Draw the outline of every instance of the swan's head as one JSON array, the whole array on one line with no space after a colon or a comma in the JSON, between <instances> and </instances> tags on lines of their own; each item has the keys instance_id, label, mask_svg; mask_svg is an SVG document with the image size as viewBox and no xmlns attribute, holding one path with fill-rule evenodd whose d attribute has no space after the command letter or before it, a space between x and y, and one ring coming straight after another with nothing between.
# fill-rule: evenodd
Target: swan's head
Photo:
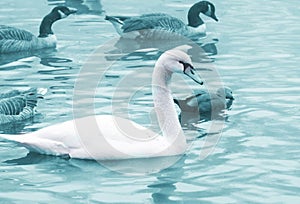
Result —
<instances>
[{"instance_id":1,"label":"swan's head","mask_svg":"<svg viewBox=\"0 0 300 204\"><path fill-rule=\"evenodd\" d=\"M65 6L57 6L53 8L51 12L51 14L56 16L58 19L62 19L65 18L71 14L73 14L77 12L77 9L73 8L69 8Z\"/></svg>"},{"instance_id":2,"label":"swan's head","mask_svg":"<svg viewBox=\"0 0 300 204\"><path fill-rule=\"evenodd\" d=\"M221 87L223 88L219 88L217 91L217 95L224 97L225 99L234 100L233 94L232 90L228 87Z\"/></svg>"},{"instance_id":3,"label":"swan's head","mask_svg":"<svg viewBox=\"0 0 300 204\"><path fill-rule=\"evenodd\" d=\"M172 73L182 73L186 75L192 79L196 82L202 85L204 83L203 82L200 77L196 72L195 68L193 67L192 62L190 56L183 51L176 49L172 49L174 50L169 50L162 54L158 60L156 65L162 67L163 67Z\"/></svg>"}]
</instances>

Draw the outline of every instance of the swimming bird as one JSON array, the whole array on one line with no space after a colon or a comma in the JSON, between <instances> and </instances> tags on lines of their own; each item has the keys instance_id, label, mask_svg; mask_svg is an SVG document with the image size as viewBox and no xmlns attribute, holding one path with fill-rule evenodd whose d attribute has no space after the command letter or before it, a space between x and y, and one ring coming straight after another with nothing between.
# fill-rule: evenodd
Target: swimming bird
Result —
<instances>
[{"instance_id":1,"label":"swimming bird","mask_svg":"<svg viewBox=\"0 0 300 204\"><path fill-rule=\"evenodd\" d=\"M39 89L35 88L31 88L31 89L25 91L13 90L9 92L0 94L0 125L22 121L30 118L34 116L34 110L37 104L38 99L41 99L46 92L46 89L39 88Z\"/></svg>"},{"instance_id":2,"label":"swimming bird","mask_svg":"<svg viewBox=\"0 0 300 204\"><path fill-rule=\"evenodd\" d=\"M75 119L43 128L35 132L19 135L10 135L0 134L0 137L17 143L27 148L31 151L43 154L62 156L68 156L72 158L84 159L107 160L115 160L137 158L145 158L166 156L179 155L184 153L187 147L186 138L178 120L169 86L170 81L173 73L179 73L184 74L192 79L199 84L204 84L196 73L189 56L184 52L178 49L173 49L165 52L160 56L156 63L152 76L152 91L154 107L162 135L144 127L130 120L111 115L93 115Z\"/></svg>"},{"instance_id":3,"label":"swimming bird","mask_svg":"<svg viewBox=\"0 0 300 204\"><path fill-rule=\"evenodd\" d=\"M76 12L76 10L63 6L58 6L53 8L51 12L44 17L40 25L38 38L32 33L25 30L17 28L4 25L0 25L0 53L7 53L23 51L30 51L39 49L50 48L55 48L57 40L52 30L52 24L58 20L62 19Z\"/></svg>"},{"instance_id":4,"label":"swimming bird","mask_svg":"<svg viewBox=\"0 0 300 204\"><path fill-rule=\"evenodd\" d=\"M183 100L175 99L174 100L175 104L177 104L181 110L182 112L186 112L205 113L210 113L214 112L218 113L221 111L225 109L229 109L232 104L232 102L234 99L232 91L229 87L221 87L215 92L217 93L211 93L205 90L199 91L196 94L189 97Z\"/></svg>"},{"instance_id":5,"label":"swimming bird","mask_svg":"<svg viewBox=\"0 0 300 204\"><path fill-rule=\"evenodd\" d=\"M158 13L146 14L139 16L135 17L121 16L106 16L105 19L111 22L115 28L119 35L125 38L138 39L145 39L149 38L162 39L173 39L175 35L184 36L195 40L202 36L206 34L206 25L200 17L200 13L201 13L217 21L219 21L215 14L215 6L211 2L205 1L201 1L196 3L189 9L188 14L188 23L187 25L179 19L170 15L162 13Z\"/></svg>"}]
</instances>

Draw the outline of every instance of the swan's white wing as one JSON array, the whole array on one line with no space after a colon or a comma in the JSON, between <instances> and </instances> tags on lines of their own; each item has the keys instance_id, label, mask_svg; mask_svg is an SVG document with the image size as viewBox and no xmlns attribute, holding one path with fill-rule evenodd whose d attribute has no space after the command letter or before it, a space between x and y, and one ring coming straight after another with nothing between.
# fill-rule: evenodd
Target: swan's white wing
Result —
<instances>
[{"instance_id":1,"label":"swan's white wing","mask_svg":"<svg viewBox=\"0 0 300 204\"><path fill-rule=\"evenodd\" d=\"M65 122L47 127L39 130L35 132L24 135L20 135L16 136L12 135L0 135L0 137L16 142L32 151L38 152L43 154L58 155L69 155L74 158L107 160L112 159L121 159L147 157L152 157L161 153L167 150L170 144L163 137L152 131L140 125L129 120L116 117L109 115L99 115L97 116L91 116Z\"/></svg>"},{"instance_id":2,"label":"swan's white wing","mask_svg":"<svg viewBox=\"0 0 300 204\"><path fill-rule=\"evenodd\" d=\"M26 148L31 151L36 152L43 154L56 155L68 155L69 153L69 148L64 145L63 143L43 138L35 137L36 136L31 134L25 135L5 135L1 134L0 137L7 140L12 141Z\"/></svg>"}]
</instances>

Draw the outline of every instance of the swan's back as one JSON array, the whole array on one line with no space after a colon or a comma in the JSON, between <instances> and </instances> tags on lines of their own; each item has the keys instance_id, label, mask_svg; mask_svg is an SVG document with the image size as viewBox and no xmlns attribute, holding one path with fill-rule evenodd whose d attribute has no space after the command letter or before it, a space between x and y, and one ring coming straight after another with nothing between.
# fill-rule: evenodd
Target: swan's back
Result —
<instances>
[{"instance_id":1,"label":"swan's back","mask_svg":"<svg viewBox=\"0 0 300 204\"><path fill-rule=\"evenodd\" d=\"M108 160L119 159L140 158L155 157L156 155L167 156L179 154L165 138L154 132L132 121L110 115L95 115L68 121L43 128L35 132L29 133L21 136L0 134L0 137L12 141L16 142L27 148L31 151L37 152L42 154L55 155L67 155L73 158Z\"/></svg>"}]
</instances>

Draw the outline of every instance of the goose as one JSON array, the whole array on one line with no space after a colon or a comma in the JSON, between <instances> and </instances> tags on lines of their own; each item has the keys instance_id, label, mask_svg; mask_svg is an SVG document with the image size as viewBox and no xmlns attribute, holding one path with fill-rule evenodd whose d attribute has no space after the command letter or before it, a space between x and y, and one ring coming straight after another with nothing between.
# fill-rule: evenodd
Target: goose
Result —
<instances>
[{"instance_id":1,"label":"goose","mask_svg":"<svg viewBox=\"0 0 300 204\"><path fill-rule=\"evenodd\" d=\"M0 94L0 125L17 122L19 121L23 121L30 118L34 116L34 110L37 104L38 99L41 99L46 92L46 89L39 88L39 89L35 88L31 88L31 89L25 91L13 90L9 92Z\"/></svg>"},{"instance_id":2,"label":"goose","mask_svg":"<svg viewBox=\"0 0 300 204\"><path fill-rule=\"evenodd\" d=\"M216 93L211 93L205 90L199 91L194 95L186 98L185 100L174 99L174 103L178 105L181 111L181 112L210 113L215 112L219 112L225 109L229 109L232 104L232 102L234 99L232 91L229 87L222 87L218 89L217 89Z\"/></svg>"},{"instance_id":3,"label":"goose","mask_svg":"<svg viewBox=\"0 0 300 204\"><path fill-rule=\"evenodd\" d=\"M52 30L52 24L58 20L62 19L76 12L76 10L63 6L58 6L53 8L51 12L44 17L40 25L38 38L32 33L25 30L9 26L4 25L0 25L0 54L15 52L24 51L29 51L47 48L55 48L57 39Z\"/></svg>"},{"instance_id":4,"label":"goose","mask_svg":"<svg viewBox=\"0 0 300 204\"><path fill-rule=\"evenodd\" d=\"M218 22L218 19L215 14L215 6L211 2L205 1L201 1L196 3L189 9L188 16L188 23L187 25L179 19L163 13L158 13L146 14L139 16L135 17L121 16L106 16L105 19L111 22L119 35L125 38L138 39L156 38L161 39L173 39L175 35L184 36L189 38L195 40L206 35L206 25L200 17L200 12Z\"/></svg>"},{"instance_id":5,"label":"goose","mask_svg":"<svg viewBox=\"0 0 300 204\"><path fill-rule=\"evenodd\" d=\"M161 157L166 156L180 155L184 153L187 147L186 139L177 117L169 84L173 73L182 73L189 77L199 84L203 84L199 76L195 71L190 57L184 51L174 48L163 53L156 62L152 76L152 91L155 111L162 134L159 134L128 119L123 118L111 115L94 115L78 118L43 128L34 132L21 135L0 134L0 138L12 141L27 148L32 152L43 154L59 156L66 156L71 158L99 160L117 160L139 158Z\"/></svg>"}]
</instances>

